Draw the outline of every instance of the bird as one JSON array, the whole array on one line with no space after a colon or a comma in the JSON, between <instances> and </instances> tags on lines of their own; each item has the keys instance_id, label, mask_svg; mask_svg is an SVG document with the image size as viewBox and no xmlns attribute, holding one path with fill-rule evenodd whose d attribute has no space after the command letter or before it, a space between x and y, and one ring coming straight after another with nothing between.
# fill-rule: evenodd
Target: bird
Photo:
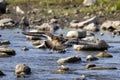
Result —
<instances>
[{"instance_id":1,"label":"bird","mask_svg":"<svg viewBox=\"0 0 120 80\"><path fill-rule=\"evenodd\" d=\"M24 35L35 36L39 37L43 37L46 39L42 42L45 44L46 48L47 48L58 51L58 52L61 51L59 52L65 51L66 47L67 48L66 44L63 44L68 40L66 39L61 35L63 34L57 35L55 35L49 32L23 32Z\"/></svg>"},{"instance_id":2,"label":"bird","mask_svg":"<svg viewBox=\"0 0 120 80\"><path fill-rule=\"evenodd\" d=\"M47 48L61 52L66 50L65 49L68 47L64 44L64 40L63 42L57 35L57 37L52 35L53 36L43 35L44 36L48 39L46 41L45 39L45 44Z\"/></svg>"}]
</instances>

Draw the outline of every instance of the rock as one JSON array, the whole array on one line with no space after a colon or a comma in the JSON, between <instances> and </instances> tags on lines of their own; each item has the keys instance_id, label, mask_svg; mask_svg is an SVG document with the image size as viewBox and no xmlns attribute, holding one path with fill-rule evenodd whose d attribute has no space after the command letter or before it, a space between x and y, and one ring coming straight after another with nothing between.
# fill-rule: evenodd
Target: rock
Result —
<instances>
[{"instance_id":1,"label":"rock","mask_svg":"<svg viewBox=\"0 0 120 80\"><path fill-rule=\"evenodd\" d=\"M86 31L84 30L81 30L77 31L71 31L67 32L67 33L66 37L69 38L82 38L86 37Z\"/></svg>"},{"instance_id":2,"label":"rock","mask_svg":"<svg viewBox=\"0 0 120 80\"><path fill-rule=\"evenodd\" d=\"M31 73L31 68L25 64L18 64L17 66L16 64L15 71L15 75L18 77L24 77L27 73L27 75Z\"/></svg>"},{"instance_id":3,"label":"rock","mask_svg":"<svg viewBox=\"0 0 120 80\"><path fill-rule=\"evenodd\" d=\"M92 5L95 5L97 2L97 0L84 0L83 3L83 5L88 7Z\"/></svg>"},{"instance_id":4,"label":"rock","mask_svg":"<svg viewBox=\"0 0 120 80\"><path fill-rule=\"evenodd\" d=\"M87 61L94 61L99 59L91 55L88 55L86 58Z\"/></svg>"},{"instance_id":5,"label":"rock","mask_svg":"<svg viewBox=\"0 0 120 80\"><path fill-rule=\"evenodd\" d=\"M95 67L90 67L89 70L116 70L118 68L114 67L104 66L97 66Z\"/></svg>"},{"instance_id":6,"label":"rock","mask_svg":"<svg viewBox=\"0 0 120 80\"><path fill-rule=\"evenodd\" d=\"M47 23L43 23L43 24L39 26L36 26L34 27L40 31L47 31L54 32L59 29L59 25L57 24L55 24L51 23L53 24Z\"/></svg>"},{"instance_id":7,"label":"rock","mask_svg":"<svg viewBox=\"0 0 120 80\"><path fill-rule=\"evenodd\" d=\"M48 10L48 14L52 14L53 12L53 10Z\"/></svg>"},{"instance_id":8,"label":"rock","mask_svg":"<svg viewBox=\"0 0 120 80\"><path fill-rule=\"evenodd\" d=\"M0 72L0 76L4 76L5 75L1 70Z\"/></svg>"},{"instance_id":9,"label":"rock","mask_svg":"<svg viewBox=\"0 0 120 80\"><path fill-rule=\"evenodd\" d=\"M112 34L115 35L119 36L120 34L120 29L116 30L114 30Z\"/></svg>"},{"instance_id":10,"label":"rock","mask_svg":"<svg viewBox=\"0 0 120 80\"><path fill-rule=\"evenodd\" d=\"M45 41L36 41L32 44L37 48L47 48L45 44Z\"/></svg>"},{"instance_id":11,"label":"rock","mask_svg":"<svg viewBox=\"0 0 120 80\"><path fill-rule=\"evenodd\" d=\"M34 29L32 30L31 30L28 32L23 32L24 36L25 35L28 40L40 40L40 37L38 36L34 36L30 34L40 32L38 30Z\"/></svg>"},{"instance_id":12,"label":"rock","mask_svg":"<svg viewBox=\"0 0 120 80\"><path fill-rule=\"evenodd\" d=\"M1 47L0 48L0 52L7 53L9 55L15 55L16 54L14 50L9 48Z\"/></svg>"},{"instance_id":13,"label":"rock","mask_svg":"<svg viewBox=\"0 0 120 80\"><path fill-rule=\"evenodd\" d=\"M96 55L97 57L104 58L109 58L113 57L113 56L109 54L105 51L106 52L101 52Z\"/></svg>"},{"instance_id":14,"label":"rock","mask_svg":"<svg viewBox=\"0 0 120 80\"><path fill-rule=\"evenodd\" d=\"M10 28L15 26L14 20L13 20L10 18L4 18L0 20L0 27L3 28Z\"/></svg>"},{"instance_id":15,"label":"rock","mask_svg":"<svg viewBox=\"0 0 120 80\"><path fill-rule=\"evenodd\" d=\"M80 80L87 80L85 75L83 73L80 77Z\"/></svg>"},{"instance_id":16,"label":"rock","mask_svg":"<svg viewBox=\"0 0 120 80\"><path fill-rule=\"evenodd\" d=\"M81 61L81 58L78 56L71 56L73 57L62 58L58 60L57 61L58 64L71 63L73 63Z\"/></svg>"},{"instance_id":17,"label":"rock","mask_svg":"<svg viewBox=\"0 0 120 80\"><path fill-rule=\"evenodd\" d=\"M6 0L0 0L0 13L6 13L6 8L7 4Z\"/></svg>"},{"instance_id":18,"label":"rock","mask_svg":"<svg viewBox=\"0 0 120 80\"><path fill-rule=\"evenodd\" d=\"M6 53L0 52L0 56L1 58L5 57L9 57L11 56Z\"/></svg>"},{"instance_id":19,"label":"rock","mask_svg":"<svg viewBox=\"0 0 120 80\"><path fill-rule=\"evenodd\" d=\"M59 67L60 70L68 71L70 69L66 66L62 65L60 66Z\"/></svg>"},{"instance_id":20,"label":"rock","mask_svg":"<svg viewBox=\"0 0 120 80\"><path fill-rule=\"evenodd\" d=\"M10 44L10 41L8 40L3 40L5 41L1 41L2 46L3 45L7 45Z\"/></svg>"},{"instance_id":21,"label":"rock","mask_svg":"<svg viewBox=\"0 0 120 80\"><path fill-rule=\"evenodd\" d=\"M33 36L26 35L26 38L29 40L39 40L40 38L41 37Z\"/></svg>"},{"instance_id":22,"label":"rock","mask_svg":"<svg viewBox=\"0 0 120 80\"><path fill-rule=\"evenodd\" d=\"M75 44L73 45L73 49L78 51L81 50L93 50L91 51L100 50L107 50L109 46L108 45L104 40L96 39L95 38L90 40L90 38L86 39L88 38L83 39L85 40L79 41L79 44Z\"/></svg>"},{"instance_id":23,"label":"rock","mask_svg":"<svg viewBox=\"0 0 120 80\"><path fill-rule=\"evenodd\" d=\"M25 13L19 6L16 6L16 13L24 15L22 14L26 14Z\"/></svg>"},{"instance_id":24,"label":"rock","mask_svg":"<svg viewBox=\"0 0 120 80\"><path fill-rule=\"evenodd\" d=\"M58 66L60 67L52 73L58 74L62 74L65 73L69 71L69 68L67 66L61 65L62 66Z\"/></svg>"},{"instance_id":25,"label":"rock","mask_svg":"<svg viewBox=\"0 0 120 80\"><path fill-rule=\"evenodd\" d=\"M25 51L30 50L26 47L24 47L20 50Z\"/></svg>"},{"instance_id":26,"label":"rock","mask_svg":"<svg viewBox=\"0 0 120 80\"><path fill-rule=\"evenodd\" d=\"M95 23L96 25L97 21L97 17L95 16L91 18L81 22L75 23L77 22L70 22L70 27L73 28L82 28L87 25L93 23Z\"/></svg>"},{"instance_id":27,"label":"rock","mask_svg":"<svg viewBox=\"0 0 120 80\"><path fill-rule=\"evenodd\" d=\"M84 67L86 67L86 69L88 69L92 67L96 67L96 65L94 64L88 64Z\"/></svg>"},{"instance_id":28,"label":"rock","mask_svg":"<svg viewBox=\"0 0 120 80\"><path fill-rule=\"evenodd\" d=\"M110 20L106 21L101 25L101 29L103 30L112 31L119 29L120 29L120 21L108 21Z\"/></svg>"},{"instance_id":29,"label":"rock","mask_svg":"<svg viewBox=\"0 0 120 80\"><path fill-rule=\"evenodd\" d=\"M88 31L94 31L94 32L99 30L98 26L96 24L92 23L90 24L89 24L82 29L84 29Z\"/></svg>"}]
</instances>

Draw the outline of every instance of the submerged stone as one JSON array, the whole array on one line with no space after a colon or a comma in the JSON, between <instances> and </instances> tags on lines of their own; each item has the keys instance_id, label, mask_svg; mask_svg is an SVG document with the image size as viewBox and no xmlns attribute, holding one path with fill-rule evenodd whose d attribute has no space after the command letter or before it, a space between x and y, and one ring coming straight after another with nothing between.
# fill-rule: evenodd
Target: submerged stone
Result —
<instances>
[{"instance_id":1,"label":"submerged stone","mask_svg":"<svg viewBox=\"0 0 120 80\"><path fill-rule=\"evenodd\" d=\"M71 56L73 57L62 58L58 60L57 61L58 64L71 63L73 63L81 61L81 58L78 56Z\"/></svg>"}]
</instances>

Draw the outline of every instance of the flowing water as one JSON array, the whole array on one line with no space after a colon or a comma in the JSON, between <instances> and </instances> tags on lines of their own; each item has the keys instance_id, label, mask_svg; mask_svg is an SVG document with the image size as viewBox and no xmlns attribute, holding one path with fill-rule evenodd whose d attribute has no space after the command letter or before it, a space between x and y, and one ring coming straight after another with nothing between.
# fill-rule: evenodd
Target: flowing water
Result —
<instances>
[{"instance_id":1,"label":"flowing water","mask_svg":"<svg viewBox=\"0 0 120 80\"><path fill-rule=\"evenodd\" d=\"M16 51L16 55L11 57L5 58L0 58L0 70L2 70L6 75L7 76L0 77L0 80L76 80L82 76L80 75L86 75L87 80L119 80L120 78L120 37L118 36L114 37L113 38L111 33L105 33L105 35L101 36L100 33L95 33L95 36L106 41L111 47L108 50L108 54L109 52L112 56L113 54L113 58L100 58L99 60L90 62L86 62L86 56L90 54L95 55L99 52L97 51L81 51L77 52L72 49L72 47L68 48L66 53L59 53L53 52L53 54L49 54L49 50L47 49L45 50L41 49L37 49L32 46L32 42L27 40L23 34L22 35L22 30L18 29L6 29L4 30L0 30L0 35L1 33L2 37L0 37L1 42L3 40L10 40L11 44L7 46L13 49ZM63 74L56 74L52 73L53 71L57 69L59 65L56 62L58 59L71 56L73 56L77 55L81 57L82 61L82 62L71 64L64 64L70 68L71 72L70 72ZM27 65L31 68L32 72L32 74L24 78L16 78L15 74L14 76L15 65L22 63L23 63ZM110 66L115 67L118 69L116 70L87 70L84 65L88 63L91 63L102 66ZM30 49L27 51L22 51L21 48L23 47L25 46ZM59 30L60 33L65 33L70 29Z\"/></svg>"}]
</instances>

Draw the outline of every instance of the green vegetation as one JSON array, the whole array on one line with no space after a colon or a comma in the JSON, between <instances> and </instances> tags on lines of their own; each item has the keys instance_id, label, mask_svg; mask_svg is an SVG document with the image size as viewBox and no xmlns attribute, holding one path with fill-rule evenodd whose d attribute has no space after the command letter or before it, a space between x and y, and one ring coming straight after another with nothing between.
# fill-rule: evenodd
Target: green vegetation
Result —
<instances>
[{"instance_id":1,"label":"green vegetation","mask_svg":"<svg viewBox=\"0 0 120 80\"><path fill-rule=\"evenodd\" d=\"M120 0L97 0L97 5L93 5L90 7L86 7L82 6L82 4L83 0L8 0L6 1L10 4L22 4L24 3L32 6L33 5L38 6L47 7L47 9L52 6L53 6L52 8L54 12L54 14L66 14L64 13L72 14L76 9L77 8L69 7L69 9L65 9L64 10L62 9L63 10L59 9L63 7L63 6L78 5L79 9L81 9L84 14L85 12L85 14L89 12L91 13L95 13L101 10L104 11L108 12L109 13L114 12L118 10L120 10ZM56 7L59 6L59 8ZM47 11L46 9L45 11ZM58 9L60 10L57 10Z\"/></svg>"},{"instance_id":2,"label":"green vegetation","mask_svg":"<svg viewBox=\"0 0 120 80\"><path fill-rule=\"evenodd\" d=\"M117 10L120 10L120 0L117 0L115 4Z\"/></svg>"}]
</instances>

